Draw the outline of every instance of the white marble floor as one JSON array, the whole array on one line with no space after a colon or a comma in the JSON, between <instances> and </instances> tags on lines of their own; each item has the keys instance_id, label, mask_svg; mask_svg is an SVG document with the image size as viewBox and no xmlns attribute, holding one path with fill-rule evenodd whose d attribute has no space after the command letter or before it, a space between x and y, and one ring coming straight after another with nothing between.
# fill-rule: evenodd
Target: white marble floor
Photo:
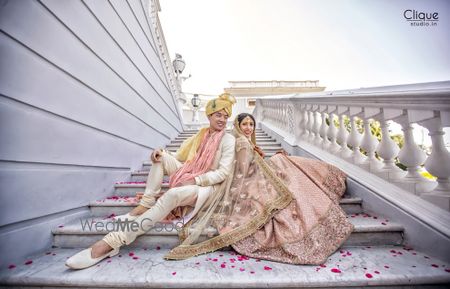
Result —
<instances>
[{"instance_id":1,"label":"white marble floor","mask_svg":"<svg viewBox=\"0 0 450 289\"><path fill-rule=\"evenodd\" d=\"M409 248L398 246L386 247L354 247L344 248L332 255L325 264L318 266L305 266L284 264L243 257L231 251L220 251L182 261L166 261L162 258L168 250L157 247L136 249L122 249L120 255L110 258L91 268L79 271L69 270L63 263L69 257L79 249L54 249L28 259L19 264L12 264L0 271L0 284L5 285L28 286L32 285L39 286L137 287L158 288L231 288L244 287L251 288L322 287L375 286L402 285L407 287L413 285L439 284L444 288L450 284L450 265Z\"/></svg>"}]
</instances>

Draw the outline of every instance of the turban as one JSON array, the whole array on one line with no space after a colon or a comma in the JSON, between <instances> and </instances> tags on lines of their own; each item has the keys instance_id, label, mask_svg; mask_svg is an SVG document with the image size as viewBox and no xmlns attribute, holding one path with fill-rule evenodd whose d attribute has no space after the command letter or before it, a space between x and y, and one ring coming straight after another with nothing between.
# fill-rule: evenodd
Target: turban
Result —
<instances>
[{"instance_id":1,"label":"turban","mask_svg":"<svg viewBox=\"0 0 450 289\"><path fill-rule=\"evenodd\" d=\"M206 115L208 116L214 113L223 109L229 115L227 116L231 116L232 112L232 105L236 102L235 98L228 93L224 93L220 95L219 94L218 98L210 100L206 105Z\"/></svg>"}]
</instances>

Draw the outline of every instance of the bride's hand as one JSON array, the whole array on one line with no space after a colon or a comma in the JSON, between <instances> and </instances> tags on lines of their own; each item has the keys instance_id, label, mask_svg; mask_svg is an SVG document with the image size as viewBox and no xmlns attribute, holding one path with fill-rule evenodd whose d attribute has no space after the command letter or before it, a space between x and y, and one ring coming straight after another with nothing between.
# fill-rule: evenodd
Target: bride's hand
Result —
<instances>
[{"instance_id":1,"label":"bride's hand","mask_svg":"<svg viewBox=\"0 0 450 289\"><path fill-rule=\"evenodd\" d=\"M256 146L255 145L255 150L263 159L265 156L265 154L260 147Z\"/></svg>"}]
</instances>

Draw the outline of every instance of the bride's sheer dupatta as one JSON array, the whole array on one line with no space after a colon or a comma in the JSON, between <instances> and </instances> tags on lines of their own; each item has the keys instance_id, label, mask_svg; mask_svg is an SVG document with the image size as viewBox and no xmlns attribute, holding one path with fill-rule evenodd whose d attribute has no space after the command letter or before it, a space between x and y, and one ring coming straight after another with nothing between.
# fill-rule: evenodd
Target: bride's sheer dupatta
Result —
<instances>
[{"instance_id":1,"label":"bride's sheer dupatta","mask_svg":"<svg viewBox=\"0 0 450 289\"><path fill-rule=\"evenodd\" d=\"M198 212L179 232L181 244L170 251L164 258L178 260L214 251L233 244L249 236L265 225L276 212L286 207L293 200L293 195L258 153L254 150L255 144L255 131L249 140L242 132L236 119L234 125L233 133L236 138L236 158L234 167L228 178L213 193Z\"/></svg>"}]
</instances>

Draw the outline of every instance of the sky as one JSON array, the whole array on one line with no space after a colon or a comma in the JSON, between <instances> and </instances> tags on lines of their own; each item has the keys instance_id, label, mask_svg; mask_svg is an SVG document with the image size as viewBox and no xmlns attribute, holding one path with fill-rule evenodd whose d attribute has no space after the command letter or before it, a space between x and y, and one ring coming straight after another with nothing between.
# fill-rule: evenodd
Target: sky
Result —
<instances>
[{"instance_id":1,"label":"sky","mask_svg":"<svg viewBox=\"0 0 450 289\"><path fill-rule=\"evenodd\" d=\"M333 90L450 80L450 1L440 0L343 0L339 1L319 0L159 0L161 8L159 15L171 59L175 59L175 53L181 54L186 63L185 76L192 75L183 84L183 92L215 95L220 94L225 87L229 87L228 81L271 80L319 80L319 84L329 90ZM437 12L439 19L436 26L412 27L402 14L408 9L429 13Z\"/></svg>"}]
</instances>

